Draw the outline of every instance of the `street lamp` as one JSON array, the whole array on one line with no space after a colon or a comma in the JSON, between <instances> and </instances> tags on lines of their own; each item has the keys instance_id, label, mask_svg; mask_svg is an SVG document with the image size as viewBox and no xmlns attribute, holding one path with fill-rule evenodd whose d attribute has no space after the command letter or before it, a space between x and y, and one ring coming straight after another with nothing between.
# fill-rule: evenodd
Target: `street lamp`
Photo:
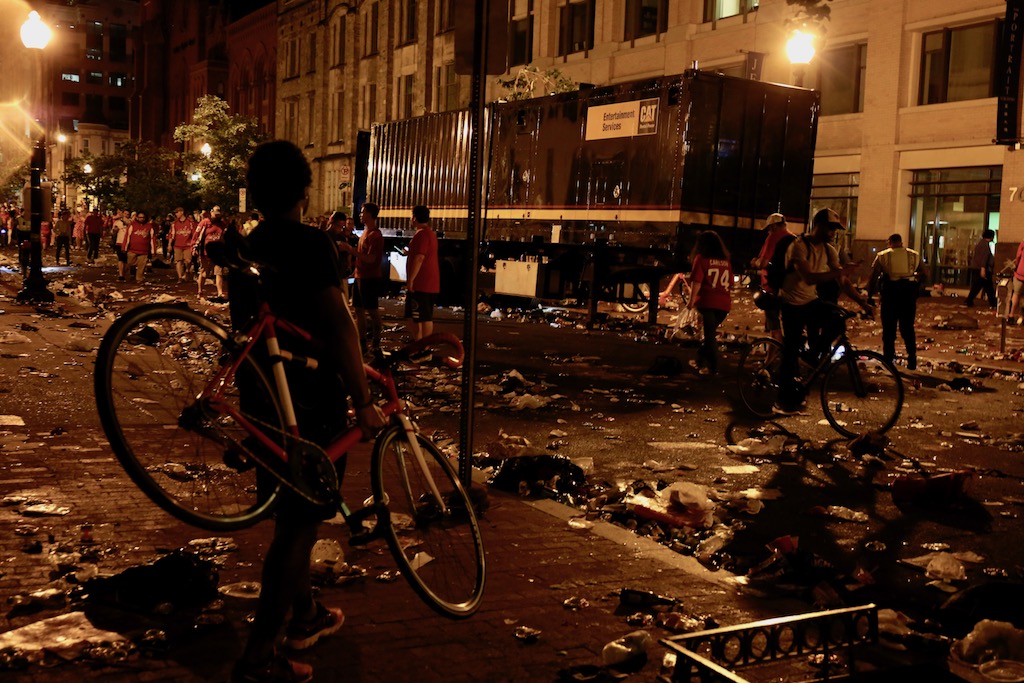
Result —
<instances>
[{"instance_id":1,"label":"street lamp","mask_svg":"<svg viewBox=\"0 0 1024 683\"><path fill-rule=\"evenodd\" d=\"M30 185L29 192L30 214L30 252L29 271L22 288L17 295L18 301L43 302L54 302L54 296L48 289L42 271L42 257L41 226L43 214L43 196L41 184L41 177L45 167L45 147L41 136L36 131L30 169ZM42 51L49 42L52 32L36 11L31 11L20 32L22 42L27 49L38 51L34 56L37 64L41 65ZM37 107L43 100L41 91L37 99ZM42 84L41 68L39 78Z\"/></svg>"},{"instance_id":2,"label":"street lamp","mask_svg":"<svg viewBox=\"0 0 1024 683\"><path fill-rule=\"evenodd\" d=\"M67 208L67 182L66 178L68 161L68 136L62 132L58 132L57 139L63 149L61 174L62 180L62 185L61 208L62 210Z\"/></svg>"},{"instance_id":3,"label":"street lamp","mask_svg":"<svg viewBox=\"0 0 1024 683\"><path fill-rule=\"evenodd\" d=\"M795 85L802 88L806 67L814 57L816 51L815 44L815 35L799 30L795 30L787 42L786 47L787 56L794 68Z\"/></svg>"},{"instance_id":4,"label":"street lamp","mask_svg":"<svg viewBox=\"0 0 1024 683\"><path fill-rule=\"evenodd\" d=\"M208 142L205 142L200 149L201 154L207 158L211 156L212 152L212 148Z\"/></svg>"}]
</instances>

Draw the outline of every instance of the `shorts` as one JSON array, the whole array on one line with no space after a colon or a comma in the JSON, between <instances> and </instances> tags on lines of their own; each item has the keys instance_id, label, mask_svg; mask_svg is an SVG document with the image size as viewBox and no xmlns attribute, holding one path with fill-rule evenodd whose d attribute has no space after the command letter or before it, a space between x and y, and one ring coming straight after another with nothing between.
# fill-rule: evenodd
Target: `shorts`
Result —
<instances>
[{"instance_id":1,"label":"shorts","mask_svg":"<svg viewBox=\"0 0 1024 683\"><path fill-rule=\"evenodd\" d=\"M415 322L429 322L433 320L433 311L436 294L432 293L418 292L413 292L406 295L404 318L413 320Z\"/></svg>"},{"instance_id":2,"label":"shorts","mask_svg":"<svg viewBox=\"0 0 1024 683\"><path fill-rule=\"evenodd\" d=\"M210 258L206 256L202 256L200 259L200 266L204 277L219 276L223 274L223 270L221 266L214 264Z\"/></svg>"},{"instance_id":3,"label":"shorts","mask_svg":"<svg viewBox=\"0 0 1024 683\"><path fill-rule=\"evenodd\" d=\"M356 278L352 301L355 308L374 310L379 308L379 300L381 283L379 278Z\"/></svg>"},{"instance_id":4,"label":"shorts","mask_svg":"<svg viewBox=\"0 0 1024 683\"><path fill-rule=\"evenodd\" d=\"M765 315L765 328L766 332L771 332L781 330L781 307L775 307L764 311Z\"/></svg>"},{"instance_id":5,"label":"shorts","mask_svg":"<svg viewBox=\"0 0 1024 683\"><path fill-rule=\"evenodd\" d=\"M1023 290L1024 292L1024 281L1016 279L1014 276L1013 283L1012 294L1016 295L1020 295Z\"/></svg>"},{"instance_id":6,"label":"shorts","mask_svg":"<svg viewBox=\"0 0 1024 683\"><path fill-rule=\"evenodd\" d=\"M174 262L183 262L187 264L191 263L192 259L192 251L190 247L182 248L175 247L173 251L174 255Z\"/></svg>"},{"instance_id":7,"label":"shorts","mask_svg":"<svg viewBox=\"0 0 1024 683\"><path fill-rule=\"evenodd\" d=\"M119 246L116 247L117 256L117 260L122 263L127 263L128 259L128 254L124 249Z\"/></svg>"}]
</instances>

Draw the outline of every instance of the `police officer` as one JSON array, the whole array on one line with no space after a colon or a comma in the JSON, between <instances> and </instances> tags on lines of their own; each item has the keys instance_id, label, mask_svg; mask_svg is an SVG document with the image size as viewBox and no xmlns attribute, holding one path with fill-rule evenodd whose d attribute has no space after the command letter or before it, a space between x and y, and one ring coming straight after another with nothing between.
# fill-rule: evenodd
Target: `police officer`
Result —
<instances>
[{"instance_id":1,"label":"police officer","mask_svg":"<svg viewBox=\"0 0 1024 683\"><path fill-rule=\"evenodd\" d=\"M922 261L917 251L903 247L901 234L892 234L888 239L888 248L878 253L875 258L869 284L869 299L873 297L876 287L881 286L881 312L883 355L890 363L895 361L895 343L897 327L906 347L908 370L915 370L917 365L915 323L918 288L917 274Z\"/></svg>"}]
</instances>

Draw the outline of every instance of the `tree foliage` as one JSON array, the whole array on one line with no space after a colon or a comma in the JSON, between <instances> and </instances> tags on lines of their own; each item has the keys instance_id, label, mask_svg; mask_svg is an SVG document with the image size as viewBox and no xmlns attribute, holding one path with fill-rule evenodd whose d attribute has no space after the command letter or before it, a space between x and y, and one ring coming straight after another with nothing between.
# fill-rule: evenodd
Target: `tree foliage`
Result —
<instances>
[{"instance_id":1,"label":"tree foliage","mask_svg":"<svg viewBox=\"0 0 1024 683\"><path fill-rule=\"evenodd\" d=\"M547 69L542 71L536 66L528 65L521 68L513 78L504 80L499 79L497 84L506 90L501 99L512 101L522 100L557 93L574 91L578 89L578 83L569 78L557 69Z\"/></svg>"},{"instance_id":2,"label":"tree foliage","mask_svg":"<svg viewBox=\"0 0 1024 683\"><path fill-rule=\"evenodd\" d=\"M0 202L5 202L12 201L16 202L20 201L20 194L23 187L28 181L30 174L29 162L25 162L19 166L11 168L6 168L0 165L0 198Z\"/></svg>"},{"instance_id":3,"label":"tree foliage","mask_svg":"<svg viewBox=\"0 0 1024 683\"><path fill-rule=\"evenodd\" d=\"M88 155L68 162L68 167L61 180L71 185L77 185L98 201L103 208L125 208L131 210L144 210L153 214L166 213L179 204L191 209L199 205L193 189L182 175L173 171L180 155L150 143L130 141L124 144L113 154L96 156ZM84 172L87 163L92 170L88 173Z\"/></svg>"},{"instance_id":4,"label":"tree foliage","mask_svg":"<svg viewBox=\"0 0 1024 683\"><path fill-rule=\"evenodd\" d=\"M246 116L229 114L229 104L216 96L206 95L198 99L191 123L178 125L174 132L174 140L194 146L208 143L211 151L208 156L194 150L186 151L182 156L183 167L189 176L194 170L199 175L198 192L204 206L220 205L226 211L238 209L238 189L245 187L245 171L248 160L258 144L267 138L260 130L256 119Z\"/></svg>"},{"instance_id":5,"label":"tree foliage","mask_svg":"<svg viewBox=\"0 0 1024 683\"><path fill-rule=\"evenodd\" d=\"M785 0L788 6L795 8L794 16L786 21L792 28L819 31L823 30L824 25L830 18L831 8L829 4L833 0Z\"/></svg>"}]
</instances>

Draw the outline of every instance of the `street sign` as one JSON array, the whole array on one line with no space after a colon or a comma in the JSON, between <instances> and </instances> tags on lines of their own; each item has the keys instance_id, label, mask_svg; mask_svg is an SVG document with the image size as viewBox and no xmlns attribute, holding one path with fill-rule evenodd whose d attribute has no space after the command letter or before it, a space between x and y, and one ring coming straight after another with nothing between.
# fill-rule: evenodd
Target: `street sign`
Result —
<instances>
[{"instance_id":1,"label":"street sign","mask_svg":"<svg viewBox=\"0 0 1024 683\"><path fill-rule=\"evenodd\" d=\"M239 200L238 204L240 213L245 213L247 209L246 207L247 201L247 188L239 188L238 193Z\"/></svg>"}]
</instances>

